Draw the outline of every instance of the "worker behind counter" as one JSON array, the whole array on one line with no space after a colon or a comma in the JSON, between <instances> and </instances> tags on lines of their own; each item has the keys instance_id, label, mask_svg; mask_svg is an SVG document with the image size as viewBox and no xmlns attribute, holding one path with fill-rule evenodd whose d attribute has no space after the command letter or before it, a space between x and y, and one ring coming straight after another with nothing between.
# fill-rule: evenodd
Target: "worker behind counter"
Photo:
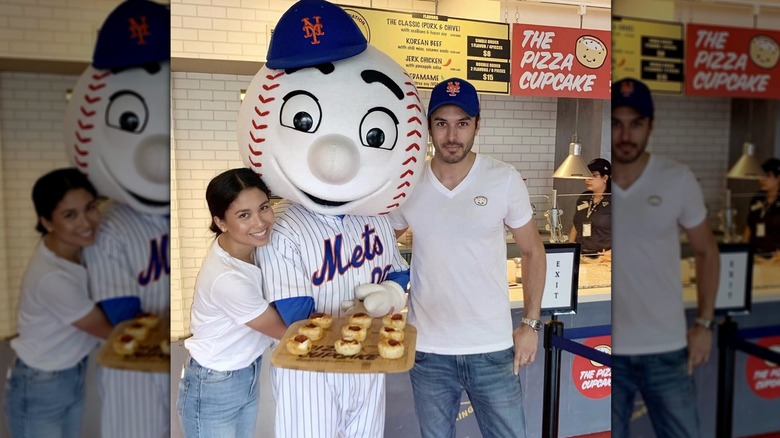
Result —
<instances>
[{"instance_id":1,"label":"worker behind counter","mask_svg":"<svg viewBox=\"0 0 780 438\"><path fill-rule=\"evenodd\" d=\"M777 195L780 190L780 160L776 158L771 158L762 163L762 168L766 174L759 181L761 191L751 199L748 213L747 224L743 233L743 241L750 243L755 254L770 256L774 253L780 254L780 200Z\"/></svg>"},{"instance_id":2,"label":"worker behind counter","mask_svg":"<svg viewBox=\"0 0 780 438\"><path fill-rule=\"evenodd\" d=\"M611 201L611 164L607 159L597 158L588 163L588 168L592 173L592 178L585 179L586 189L578 199L573 219L573 225L569 235L569 242L576 242L581 244L581 254L586 255L594 255L610 251L611 247L611 230L612 226Z\"/></svg>"}]
</instances>

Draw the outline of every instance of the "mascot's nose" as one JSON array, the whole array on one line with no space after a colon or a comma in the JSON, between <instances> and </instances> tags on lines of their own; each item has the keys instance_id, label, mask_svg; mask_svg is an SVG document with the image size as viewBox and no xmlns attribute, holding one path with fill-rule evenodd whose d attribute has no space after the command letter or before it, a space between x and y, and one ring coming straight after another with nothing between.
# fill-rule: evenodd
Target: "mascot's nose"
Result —
<instances>
[{"instance_id":1,"label":"mascot's nose","mask_svg":"<svg viewBox=\"0 0 780 438\"><path fill-rule=\"evenodd\" d=\"M351 180L358 173L360 161L360 156L358 151L352 140L344 136L336 135L327 135L317 140L311 147L308 154L308 165L313 175L322 181L332 184L343 184Z\"/></svg>"},{"instance_id":2,"label":"mascot's nose","mask_svg":"<svg viewBox=\"0 0 780 438\"><path fill-rule=\"evenodd\" d=\"M170 145L168 137L159 135L148 137L136 151L134 158L136 169L141 176L148 181L157 184L164 184L169 182L170 178Z\"/></svg>"}]
</instances>

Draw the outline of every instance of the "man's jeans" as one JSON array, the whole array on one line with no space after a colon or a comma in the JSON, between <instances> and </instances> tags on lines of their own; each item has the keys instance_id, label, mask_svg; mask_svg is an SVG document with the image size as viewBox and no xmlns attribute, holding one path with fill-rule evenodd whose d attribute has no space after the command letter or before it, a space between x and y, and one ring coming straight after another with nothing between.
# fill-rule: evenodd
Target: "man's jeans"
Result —
<instances>
[{"instance_id":1,"label":"man's jeans","mask_svg":"<svg viewBox=\"0 0 780 438\"><path fill-rule=\"evenodd\" d=\"M410 373L415 403L415 408L420 424L423 438L446 438L455 436L455 423L459 410L462 390L467 392L476 416L481 433L484 438L498 437L515 438L522 438L526 436L521 385L519 375L513 375L514 348L489 353L468 355L440 355L431 353L417 352L415 364Z\"/></svg>"},{"instance_id":2,"label":"man's jeans","mask_svg":"<svg viewBox=\"0 0 780 438\"><path fill-rule=\"evenodd\" d=\"M15 438L40 437L67 438L80 436L84 406L87 356L75 366L67 369L55 371L45 371L30 367L17 358L5 385L5 412L11 434Z\"/></svg>"},{"instance_id":3,"label":"man's jeans","mask_svg":"<svg viewBox=\"0 0 780 438\"><path fill-rule=\"evenodd\" d=\"M177 407L184 436L188 438L201 437L240 438L253 436L254 432L259 400L259 380L261 357L258 357L251 365L242 369L229 371L217 371L201 366L191 357L180 382L177 403Z\"/></svg>"},{"instance_id":4,"label":"man's jeans","mask_svg":"<svg viewBox=\"0 0 780 438\"><path fill-rule=\"evenodd\" d=\"M692 376L687 375L688 351L684 349L665 353L630 356L613 355L612 360L612 436L616 438L628 437L635 396L637 391L641 392L657 437L682 437L686 438L699 437L699 421L697 409L695 386Z\"/></svg>"}]
</instances>

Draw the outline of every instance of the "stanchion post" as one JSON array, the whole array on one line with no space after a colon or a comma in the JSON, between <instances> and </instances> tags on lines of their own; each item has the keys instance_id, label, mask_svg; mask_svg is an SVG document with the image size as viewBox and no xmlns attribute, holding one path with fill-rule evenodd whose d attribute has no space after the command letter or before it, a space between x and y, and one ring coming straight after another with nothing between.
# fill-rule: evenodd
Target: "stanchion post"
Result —
<instances>
[{"instance_id":1,"label":"stanchion post","mask_svg":"<svg viewBox=\"0 0 780 438\"><path fill-rule=\"evenodd\" d=\"M544 381L543 404L543 412L542 435L545 438L557 438L558 434L561 357L561 350L553 345L553 336L563 336L564 328L563 322L553 319L545 323L544 338L543 342L545 353Z\"/></svg>"},{"instance_id":2,"label":"stanchion post","mask_svg":"<svg viewBox=\"0 0 780 438\"><path fill-rule=\"evenodd\" d=\"M718 375L717 398L716 423L716 438L732 438L733 416L734 386L735 362L735 350L732 345L732 341L737 335L737 324L728 317L718 326L718 335L717 339L718 353Z\"/></svg>"}]
</instances>

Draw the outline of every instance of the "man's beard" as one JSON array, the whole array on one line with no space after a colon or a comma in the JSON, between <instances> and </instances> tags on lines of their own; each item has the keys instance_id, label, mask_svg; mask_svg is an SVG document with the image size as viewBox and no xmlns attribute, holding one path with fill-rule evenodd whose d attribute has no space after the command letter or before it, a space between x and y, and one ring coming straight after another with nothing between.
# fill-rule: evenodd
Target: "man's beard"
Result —
<instances>
[{"instance_id":1,"label":"man's beard","mask_svg":"<svg viewBox=\"0 0 780 438\"><path fill-rule=\"evenodd\" d=\"M440 149L444 150L444 148L451 146L456 146L461 148L463 154L459 155L446 154L442 152L439 154L441 159L445 162L451 164L459 163L466 157L473 147L473 143L469 144L467 148L463 143L453 142L448 142L443 145Z\"/></svg>"},{"instance_id":2,"label":"man's beard","mask_svg":"<svg viewBox=\"0 0 780 438\"><path fill-rule=\"evenodd\" d=\"M631 142L621 142L613 151L613 160L621 164L630 164L638 160L642 155L646 148L646 144L641 146L635 143ZM631 145L630 151L627 156L621 147L623 145Z\"/></svg>"}]
</instances>

